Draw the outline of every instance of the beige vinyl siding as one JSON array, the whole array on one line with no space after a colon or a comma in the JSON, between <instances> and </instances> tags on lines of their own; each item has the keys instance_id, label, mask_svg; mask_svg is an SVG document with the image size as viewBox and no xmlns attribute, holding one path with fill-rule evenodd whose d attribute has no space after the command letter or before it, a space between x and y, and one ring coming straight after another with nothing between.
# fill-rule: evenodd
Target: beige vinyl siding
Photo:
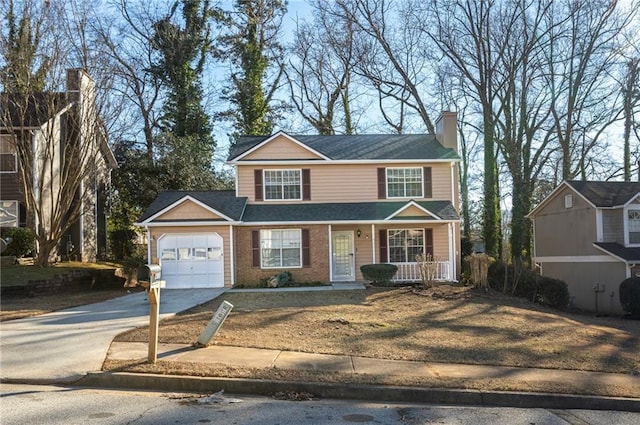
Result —
<instances>
[{"instance_id":1,"label":"beige vinyl siding","mask_svg":"<svg viewBox=\"0 0 640 425\"><path fill-rule=\"evenodd\" d=\"M603 242L616 242L624 245L624 213L622 209L616 209L614 210L603 210L602 213L603 237Z\"/></svg>"},{"instance_id":2,"label":"beige vinyl siding","mask_svg":"<svg viewBox=\"0 0 640 425\"><path fill-rule=\"evenodd\" d=\"M563 188L535 217L535 240L537 257L557 256L600 255L603 253L592 246L593 242L597 241L596 224L596 210L581 197L568 188ZM565 209L565 195L572 195L573 206Z\"/></svg>"},{"instance_id":3,"label":"beige vinyl siding","mask_svg":"<svg viewBox=\"0 0 640 425\"><path fill-rule=\"evenodd\" d=\"M422 209L415 206L410 206L412 207L407 208L400 213L395 216L400 217L422 217L429 218L433 217L428 214Z\"/></svg>"},{"instance_id":4,"label":"beige vinyl siding","mask_svg":"<svg viewBox=\"0 0 640 425\"><path fill-rule=\"evenodd\" d=\"M248 160L283 160L306 159L320 159L320 157L314 153L284 136L280 136L242 158Z\"/></svg>"},{"instance_id":5,"label":"beige vinyl siding","mask_svg":"<svg viewBox=\"0 0 640 425\"><path fill-rule=\"evenodd\" d=\"M427 199L440 200L451 200L452 193L451 184L451 168L449 163L424 164L412 165L398 163L390 164L335 164L326 162L321 164L300 165L292 163L290 168L310 168L311 184L311 202L365 202L378 200L377 183L377 169L387 167L403 167L428 166L432 167L433 197ZM281 165L275 166L259 166L248 164L238 164L237 168L238 182L238 197L248 197L249 202L255 202L254 175L254 169L282 169L287 167Z\"/></svg>"},{"instance_id":6,"label":"beige vinyl siding","mask_svg":"<svg viewBox=\"0 0 640 425\"><path fill-rule=\"evenodd\" d=\"M211 220L221 219L221 217L193 202L189 200L187 200L168 211L157 218L159 220L178 220L191 219L195 220L202 219L213 219Z\"/></svg>"},{"instance_id":7,"label":"beige vinyl siding","mask_svg":"<svg viewBox=\"0 0 640 425\"><path fill-rule=\"evenodd\" d=\"M150 251L152 256L151 263L158 264L159 260L157 250L157 242L160 236L164 234L188 234L215 233L219 234L223 240L224 278L224 287L231 287L231 259L234 255L231 251L229 225L222 225L220 226L204 226L184 227L178 226L154 227L150 227L151 239L149 242L151 245Z\"/></svg>"}]
</instances>

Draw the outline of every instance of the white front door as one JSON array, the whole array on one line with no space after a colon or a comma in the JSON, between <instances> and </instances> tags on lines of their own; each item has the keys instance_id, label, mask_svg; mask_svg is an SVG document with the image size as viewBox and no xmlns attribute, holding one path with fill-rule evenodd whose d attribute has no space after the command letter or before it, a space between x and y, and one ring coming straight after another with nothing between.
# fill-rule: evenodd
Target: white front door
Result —
<instances>
[{"instance_id":1,"label":"white front door","mask_svg":"<svg viewBox=\"0 0 640 425\"><path fill-rule=\"evenodd\" d=\"M355 281L355 262L354 239L354 235L353 231L334 231L332 234L332 281Z\"/></svg>"},{"instance_id":2,"label":"white front door","mask_svg":"<svg viewBox=\"0 0 640 425\"><path fill-rule=\"evenodd\" d=\"M161 260L162 272L162 280L166 281L166 288L193 288L224 287L223 244L222 237L216 233L202 234L163 234L158 241L158 256Z\"/></svg>"}]
</instances>

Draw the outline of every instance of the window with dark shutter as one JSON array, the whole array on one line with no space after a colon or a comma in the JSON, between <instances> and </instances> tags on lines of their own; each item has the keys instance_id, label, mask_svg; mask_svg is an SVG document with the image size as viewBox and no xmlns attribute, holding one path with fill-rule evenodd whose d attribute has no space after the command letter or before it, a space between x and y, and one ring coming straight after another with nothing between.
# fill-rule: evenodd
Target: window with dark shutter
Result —
<instances>
[{"instance_id":1,"label":"window with dark shutter","mask_svg":"<svg viewBox=\"0 0 640 425\"><path fill-rule=\"evenodd\" d=\"M386 173L385 168L378 168L377 171L378 194L378 199L385 199L386 197Z\"/></svg>"},{"instance_id":2,"label":"window with dark shutter","mask_svg":"<svg viewBox=\"0 0 640 425\"><path fill-rule=\"evenodd\" d=\"M380 249L379 253L380 259L380 263L385 263L388 261L387 244L387 231L385 230L379 230L379 241Z\"/></svg>"},{"instance_id":3,"label":"window with dark shutter","mask_svg":"<svg viewBox=\"0 0 640 425\"><path fill-rule=\"evenodd\" d=\"M263 170L261 169L255 169L254 172L255 197L256 202L257 201L262 201L263 199Z\"/></svg>"},{"instance_id":4,"label":"window with dark shutter","mask_svg":"<svg viewBox=\"0 0 640 425\"><path fill-rule=\"evenodd\" d=\"M433 197L432 190L432 171L431 167L424 167L423 172L423 176L424 182L423 180L424 188L424 197L427 198L431 198Z\"/></svg>"},{"instance_id":5,"label":"window with dark shutter","mask_svg":"<svg viewBox=\"0 0 640 425\"><path fill-rule=\"evenodd\" d=\"M255 230L253 231L252 232L252 251L253 259L252 263L253 267L260 267L260 236L259 231Z\"/></svg>"},{"instance_id":6,"label":"window with dark shutter","mask_svg":"<svg viewBox=\"0 0 640 425\"><path fill-rule=\"evenodd\" d=\"M303 200L311 200L311 190L310 173L310 169L302 169L302 173L303 195Z\"/></svg>"},{"instance_id":7,"label":"window with dark shutter","mask_svg":"<svg viewBox=\"0 0 640 425\"><path fill-rule=\"evenodd\" d=\"M310 248L310 233L309 229L301 229L302 241L302 263L303 267L311 267Z\"/></svg>"}]
</instances>

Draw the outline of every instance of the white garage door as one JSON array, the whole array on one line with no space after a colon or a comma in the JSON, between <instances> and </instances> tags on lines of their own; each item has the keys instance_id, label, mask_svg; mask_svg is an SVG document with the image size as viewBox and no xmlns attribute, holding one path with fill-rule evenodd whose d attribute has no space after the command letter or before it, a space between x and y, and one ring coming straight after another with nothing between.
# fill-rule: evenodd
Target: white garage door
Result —
<instances>
[{"instance_id":1,"label":"white garage door","mask_svg":"<svg viewBox=\"0 0 640 425\"><path fill-rule=\"evenodd\" d=\"M223 238L216 233L206 233L204 234L163 234L158 241L158 256L161 260L162 272L162 279L166 281L166 287L175 289L180 288L199 288L224 287Z\"/></svg>"}]
</instances>

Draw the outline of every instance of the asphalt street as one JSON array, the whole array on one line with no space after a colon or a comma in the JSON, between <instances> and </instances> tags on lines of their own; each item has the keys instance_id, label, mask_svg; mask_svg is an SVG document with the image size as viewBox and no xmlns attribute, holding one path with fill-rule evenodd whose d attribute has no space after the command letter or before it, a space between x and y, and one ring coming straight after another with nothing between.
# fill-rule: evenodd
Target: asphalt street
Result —
<instances>
[{"instance_id":1,"label":"asphalt street","mask_svg":"<svg viewBox=\"0 0 640 425\"><path fill-rule=\"evenodd\" d=\"M312 400L302 401L285 401L266 397L202 394L119 391L77 388L64 386L37 386L10 384L3 384L0 390L0 422L4 425L32 424L99 425L124 424L134 425L191 424L278 425L291 424L311 424L315 425L358 424L418 425L425 424L487 425L504 424L546 425L637 425L640 421L640 413L581 410L559 410L485 407L466 407L439 405L391 403L374 403L363 401Z\"/></svg>"}]
</instances>

